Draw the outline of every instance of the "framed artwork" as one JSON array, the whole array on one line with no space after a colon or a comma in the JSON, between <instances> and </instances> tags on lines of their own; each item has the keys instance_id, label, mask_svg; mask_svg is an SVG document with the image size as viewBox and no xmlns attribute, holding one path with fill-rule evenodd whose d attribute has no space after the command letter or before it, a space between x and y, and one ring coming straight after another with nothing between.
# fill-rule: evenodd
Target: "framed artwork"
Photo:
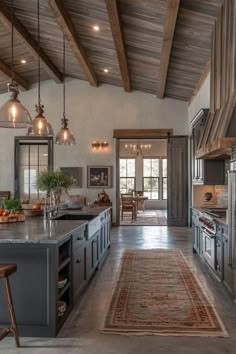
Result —
<instances>
[{"instance_id":1,"label":"framed artwork","mask_svg":"<svg viewBox=\"0 0 236 354\"><path fill-rule=\"evenodd\" d=\"M61 167L60 169L64 174L73 178L73 183L72 188L82 188L82 167Z\"/></svg>"},{"instance_id":2,"label":"framed artwork","mask_svg":"<svg viewBox=\"0 0 236 354\"><path fill-rule=\"evenodd\" d=\"M111 188L112 186L112 166L88 166L87 169L87 187L90 188Z\"/></svg>"}]
</instances>

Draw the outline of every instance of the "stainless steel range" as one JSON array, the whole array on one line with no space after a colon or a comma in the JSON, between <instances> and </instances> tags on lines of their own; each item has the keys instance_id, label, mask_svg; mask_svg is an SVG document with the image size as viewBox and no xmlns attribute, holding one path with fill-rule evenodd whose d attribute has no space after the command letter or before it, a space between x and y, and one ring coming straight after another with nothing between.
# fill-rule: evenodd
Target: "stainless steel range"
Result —
<instances>
[{"instance_id":1,"label":"stainless steel range","mask_svg":"<svg viewBox=\"0 0 236 354\"><path fill-rule=\"evenodd\" d=\"M215 208L207 209L209 208L204 208L202 213L199 217L198 219L202 234L202 255L206 261L212 268L216 270L217 266L216 253L216 243L219 248L219 242L218 244L216 238L217 230L217 224L216 219L221 218L226 216L226 209L222 208Z\"/></svg>"}]
</instances>

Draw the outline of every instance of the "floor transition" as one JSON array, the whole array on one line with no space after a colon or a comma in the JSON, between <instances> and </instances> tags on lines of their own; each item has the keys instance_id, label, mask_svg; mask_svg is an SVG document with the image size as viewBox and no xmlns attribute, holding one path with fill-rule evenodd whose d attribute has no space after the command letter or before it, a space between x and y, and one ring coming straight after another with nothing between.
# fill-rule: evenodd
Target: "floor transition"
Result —
<instances>
[{"instance_id":1,"label":"floor transition","mask_svg":"<svg viewBox=\"0 0 236 354\"><path fill-rule=\"evenodd\" d=\"M110 254L102 269L92 281L83 299L71 315L57 338L47 339L21 338L22 348L15 350L13 338L7 338L0 342L0 353L7 354L17 353L24 354L28 353L39 354L132 354L225 354L236 354L236 305L231 300L221 285L208 272L206 268L196 256L192 254L191 235L191 229L186 228L144 227L121 227L112 229L112 241ZM192 270L200 281L211 301L215 306L229 333L230 338L181 337L141 336L125 336L100 334L99 331L112 290L122 253L125 248L176 248L180 248L183 252L189 263Z\"/></svg>"}]
</instances>

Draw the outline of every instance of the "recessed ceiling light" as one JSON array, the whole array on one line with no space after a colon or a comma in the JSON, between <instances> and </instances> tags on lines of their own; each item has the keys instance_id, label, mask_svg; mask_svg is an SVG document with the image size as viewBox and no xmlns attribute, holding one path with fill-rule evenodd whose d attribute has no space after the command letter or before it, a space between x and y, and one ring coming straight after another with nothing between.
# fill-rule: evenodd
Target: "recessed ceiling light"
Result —
<instances>
[{"instance_id":1,"label":"recessed ceiling light","mask_svg":"<svg viewBox=\"0 0 236 354\"><path fill-rule=\"evenodd\" d=\"M22 64L26 64L26 60L24 59L22 59L21 62Z\"/></svg>"},{"instance_id":2,"label":"recessed ceiling light","mask_svg":"<svg viewBox=\"0 0 236 354\"><path fill-rule=\"evenodd\" d=\"M106 67L103 71L106 73L110 72L109 71Z\"/></svg>"},{"instance_id":3,"label":"recessed ceiling light","mask_svg":"<svg viewBox=\"0 0 236 354\"><path fill-rule=\"evenodd\" d=\"M94 25L93 28L94 31L98 32L100 29L101 28L97 25Z\"/></svg>"}]
</instances>

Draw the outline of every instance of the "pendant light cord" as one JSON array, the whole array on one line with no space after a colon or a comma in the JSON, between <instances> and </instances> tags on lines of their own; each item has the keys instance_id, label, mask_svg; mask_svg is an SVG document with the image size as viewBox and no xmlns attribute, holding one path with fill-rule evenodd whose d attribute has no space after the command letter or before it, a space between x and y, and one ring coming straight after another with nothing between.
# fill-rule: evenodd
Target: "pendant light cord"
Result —
<instances>
[{"instance_id":1,"label":"pendant light cord","mask_svg":"<svg viewBox=\"0 0 236 354\"><path fill-rule=\"evenodd\" d=\"M40 108L41 103L41 99L40 84L40 13L39 0L37 2L37 13L38 29L38 45L37 49L38 55L38 105Z\"/></svg>"},{"instance_id":2,"label":"pendant light cord","mask_svg":"<svg viewBox=\"0 0 236 354\"><path fill-rule=\"evenodd\" d=\"M14 70L13 57L14 59L13 52L13 48L14 44L13 39L14 41L13 33L14 33L13 16L13 0L11 0L11 77L12 85L14 82Z\"/></svg>"},{"instance_id":3,"label":"pendant light cord","mask_svg":"<svg viewBox=\"0 0 236 354\"><path fill-rule=\"evenodd\" d=\"M66 114L65 109L66 111L65 104L65 36L63 33L63 115L64 123L66 123Z\"/></svg>"}]
</instances>

